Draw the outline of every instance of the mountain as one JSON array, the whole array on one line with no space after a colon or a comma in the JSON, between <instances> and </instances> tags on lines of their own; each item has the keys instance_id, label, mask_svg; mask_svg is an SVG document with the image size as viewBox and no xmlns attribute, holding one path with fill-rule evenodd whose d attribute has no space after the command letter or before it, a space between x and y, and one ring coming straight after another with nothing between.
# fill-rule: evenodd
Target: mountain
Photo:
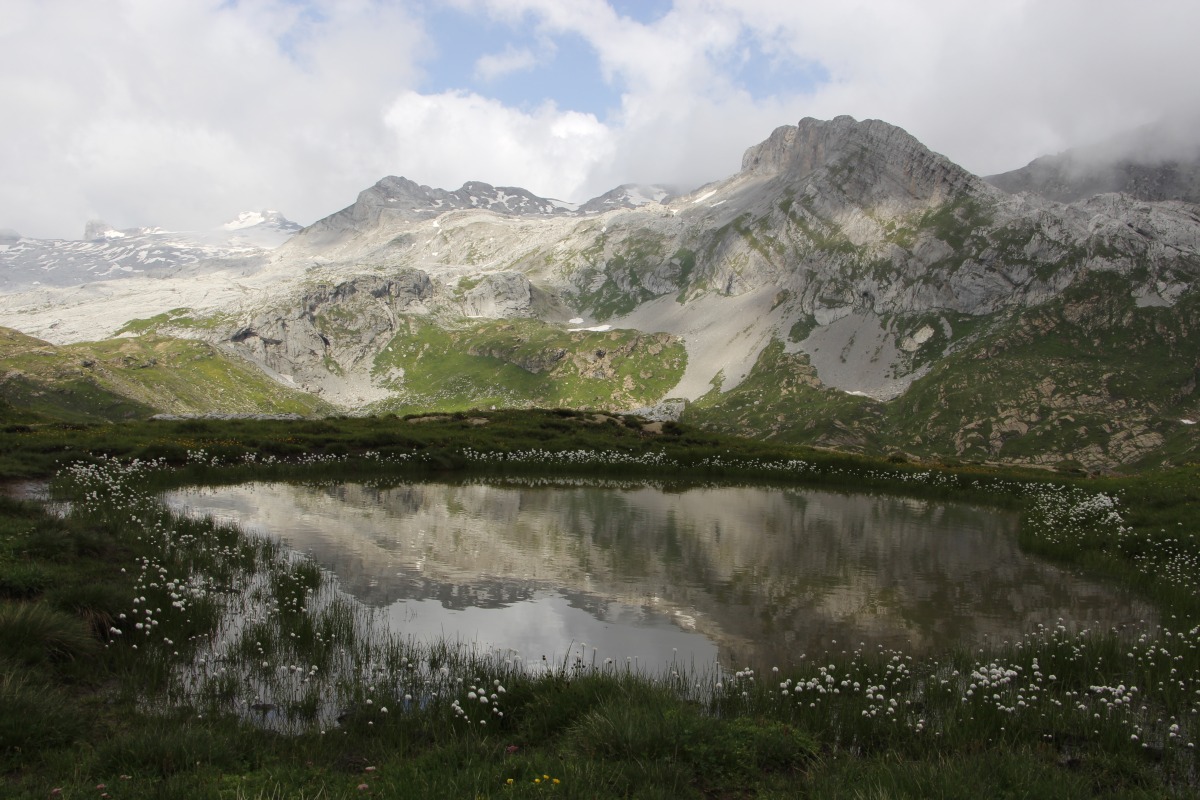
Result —
<instances>
[{"instance_id":1,"label":"mountain","mask_svg":"<svg viewBox=\"0 0 1200 800\"><path fill-rule=\"evenodd\" d=\"M1098 144L1036 159L1023 168L987 177L988 182L1008 192L1031 192L1059 202L1072 203L1100 193L1118 192L1141 200L1154 201L1178 200L1200 204L1200 143L1195 139L1196 121L1173 120L1143 127Z\"/></svg>"},{"instance_id":2,"label":"mountain","mask_svg":"<svg viewBox=\"0 0 1200 800\"><path fill-rule=\"evenodd\" d=\"M232 246L250 246L265 249L273 249L283 244L294 234L302 230L302 226L288 219L276 210L246 211L222 225L220 230L225 232L226 241Z\"/></svg>"},{"instance_id":3,"label":"mountain","mask_svg":"<svg viewBox=\"0 0 1200 800\"><path fill-rule=\"evenodd\" d=\"M198 339L251 363L280 384L349 411L461 410L490 406L569 406L675 415L715 429L841 449L965 460L1106 468L1129 463L1171 463L1197 458L1200 366L1200 207L1184 200L1150 200L1108 192L1063 203L1029 192L1013 193L968 172L886 122L842 117L783 126L746 151L739 173L684 193L630 184L575 207L518 189L471 182L452 192L389 176L361 193L352 205L309 226L266 255L199 263L184 279L107 281L0 297L0 323L60 344L116 334Z\"/></svg>"},{"instance_id":4,"label":"mountain","mask_svg":"<svg viewBox=\"0 0 1200 800\"><path fill-rule=\"evenodd\" d=\"M582 204L577 209L578 213L585 214L600 213L616 209L633 208L649 204L661 204L677 193L674 189L665 186L655 185L624 184Z\"/></svg>"},{"instance_id":5,"label":"mountain","mask_svg":"<svg viewBox=\"0 0 1200 800\"><path fill-rule=\"evenodd\" d=\"M302 227L273 211L245 212L217 230L197 232L172 232L157 228L115 229L99 219L87 222L82 240L29 240L11 231L0 237L0 290L7 292L26 290L36 287L62 287L137 276L159 278L177 276L188 267L225 261L250 262L282 244Z\"/></svg>"}]
</instances>

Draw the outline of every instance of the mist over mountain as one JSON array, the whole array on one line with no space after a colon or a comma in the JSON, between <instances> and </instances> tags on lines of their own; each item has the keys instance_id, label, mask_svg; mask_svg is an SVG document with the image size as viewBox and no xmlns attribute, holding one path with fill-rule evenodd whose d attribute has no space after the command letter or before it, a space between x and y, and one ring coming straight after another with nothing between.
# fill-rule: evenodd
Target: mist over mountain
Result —
<instances>
[{"instance_id":1,"label":"mist over mountain","mask_svg":"<svg viewBox=\"0 0 1200 800\"><path fill-rule=\"evenodd\" d=\"M1147 201L1179 200L1200 204L1200 120L1173 119L1156 124L1144 126L1104 142L1042 157L1019 169L986 177L987 181L1008 192L1028 191L1059 202L1070 203L1103 193L1116 192Z\"/></svg>"},{"instance_id":2,"label":"mist over mountain","mask_svg":"<svg viewBox=\"0 0 1200 800\"><path fill-rule=\"evenodd\" d=\"M56 244L19 239L0 253L9 274L77 275L78 281L13 287L0 298L0 323L59 345L112 336L202 340L223 357L255 366L266 384L347 412L453 411L492 406L566 406L674 417L741 434L867 452L1097 468L1195 458L1200 370L1200 209L1190 188L1196 162L1175 134L1143 130L1115 144L1060 155L987 180L966 171L894 125L842 116L782 126L746 151L738 173L694 190L627 184L579 206L477 181L447 191L391 175L362 191L353 204L297 232L259 211L225 225L223 237L274 225L283 244L209 253L167 252L159 232L92 229L94 241Z\"/></svg>"},{"instance_id":3,"label":"mist over mountain","mask_svg":"<svg viewBox=\"0 0 1200 800\"><path fill-rule=\"evenodd\" d=\"M29 290L35 287L68 287L133 277L180 277L188 270L201 265L204 269L231 261L249 267L269 251L281 245L302 227L277 212L268 210L243 213L221 227L212 231L178 232L156 228L116 229L99 219L86 222L81 240L47 240L27 239L14 232L0 238L0 289L7 291Z\"/></svg>"}]
</instances>

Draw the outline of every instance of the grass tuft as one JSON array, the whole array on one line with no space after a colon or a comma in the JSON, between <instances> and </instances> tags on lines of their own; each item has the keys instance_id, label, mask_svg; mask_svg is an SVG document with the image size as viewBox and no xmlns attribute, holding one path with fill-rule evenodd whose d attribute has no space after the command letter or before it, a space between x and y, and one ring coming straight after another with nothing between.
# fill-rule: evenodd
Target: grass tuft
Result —
<instances>
[{"instance_id":1,"label":"grass tuft","mask_svg":"<svg viewBox=\"0 0 1200 800\"><path fill-rule=\"evenodd\" d=\"M73 660L94 654L98 648L98 642L89 632L85 623L73 616L36 603L4 603L0 608L0 651L17 661L29 665Z\"/></svg>"}]
</instances>

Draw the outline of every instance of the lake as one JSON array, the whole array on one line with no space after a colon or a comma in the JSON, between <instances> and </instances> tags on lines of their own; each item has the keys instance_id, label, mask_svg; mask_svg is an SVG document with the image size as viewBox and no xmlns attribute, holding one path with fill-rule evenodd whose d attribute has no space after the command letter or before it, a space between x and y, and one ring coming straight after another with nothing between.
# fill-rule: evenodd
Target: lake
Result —
<instances>
[{"instance_id":1,"label":"lake","mask_svg":"<svg viewBox=\"0 0 1200 800\"><path fill-rule=\"evenodd\" d=\"M1110 626L1152 619L1151 609L1129 595L1021 552L1016 541L1018 517L1012 512L963 504L799 488L731 486L664 487L611 483L538 485L504 481L489 483L416 483L391 487L262 483L171 491L164 499L174 509L231 522L308 554L335 577L341 591L379 612L394 633L421 641L456 640L530 662L580 657L598 664L609 658L655 671L666 664L783 667L822 653L884 648L918 655L1018 638L1039 623Z\"/></svg>"}]
</instances>

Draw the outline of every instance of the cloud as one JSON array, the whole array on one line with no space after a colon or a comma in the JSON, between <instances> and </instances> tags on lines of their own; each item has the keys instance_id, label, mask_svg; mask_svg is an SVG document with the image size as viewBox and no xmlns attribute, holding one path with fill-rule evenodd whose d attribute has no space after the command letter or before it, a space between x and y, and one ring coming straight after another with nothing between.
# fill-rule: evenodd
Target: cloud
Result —
<instances>
[{"instance_id":1,"label":"cloud","mask_svg":"<svg viewBox=\"0 0 1200 800\"><path fill-rule=\"evenodd\" d=\"M528 48L514 48L510 43L503 52L486 54L482 56L476 61L474 73L477 78L485 82L491 82L514 73L526 71L536 67L541 59Z\"/></svg>"},{"instance_id":2,"label":"cloud","mask_svg":"<svg viewBox=\"0 0 1200 800\"><path fill-rule=\"evenodd\" d=\"M736 162L736 156L779 124L793 123L802 116L880 118L902 126L932 147L980 174L1015 168L1042 154L1104 139L1165 116L1186 116L1200 110L1200 97L1190 85L1200 66L1200 50L1188 44L1200 21L1200 6L1187 0L1171 0L1140 6L1135 14L1119 0L1011 0L983 5L944 0L894 0L863 5L804 1L780 4L774 0L676 0L671 11L647 25L619 15L601 0L565 4L549 0L474 0L470 6L503 19L530 18L546 36L569 31L585 37L596 50L607 79L622 87L620 114L607 120L619 141L612 173L652 166L685 182L712 179ZM781 67L773 91L752 96L731 71L743 57L748 44ZM816 85L803 74L790 86L788 66L824 76Z\"/></svg>"},{"instance_id":3,"label":"cloud","mask_svg":"<svg viewBox=\"0 0 1200 800\"><path fill-rule=\"evenodd\" d=\"M118 226L155 224L184 229L214 224L246 207L271 206L310 220L325 214L338 197L350 198L388 169L380 154L390 142L382 114L397 91L416 84L420 74L416 63L424 46L419 23L399 9L369 3L341 2L314 16L295 3L269 0L238 5L209 1L77 3L66 0L14 0L0 35L0 102L6 121L0 124L0 222L27 235L77 237L88 217L103 216Z\"/></svg>"},{"instance_id":4,"label":"cloud","mask_svg":"<svg viewBox=\"0 0 1200 800\"><path fill-rule=\"evenodd\" d=\"M306 223L351 202L358 191L389 173L451 188L469 179L520 185L542 194L582 201L624 182L669 182L689 187L733 173L745 148L804 116L878 118L903 126L929 146L980 174L1015 168L1042 154L1099 141L1167 115L1194 120L1200 112L1193 76L1200 73L1200 50L1191 42L1200 24L1200 5L1191 0L1159 0L1132 8L1119 0L1002 0L986 4L941 0L892 0L862 4L765 0L675 0L635 19L598 0L446 0L437 13L463 13L508 28L499 42L481 27L474 52L449 39L454 25L443 25L439 42L425 22L431 7L416 0L109 0L8 0L0 20L0 175L0 225L38 236L78 236L86 219L99 215L118 226L204 227L251 207L274 207ZM587 107L591 95L522 96L521 88L548 85L528 78L556 68L568 46L577 66L591 57L611 91L599 107ZM452 65L460 77L448 83L431 80Z\"/></svg>"},{"instance_id":5,"label":"cloud","mask_svg":"<svg viewBox=\"0 0 1200 800\"><path fill-rule=\"evenodd\" d=\"M807 114L826 118L840 113L879 118L903 126L928 145L980 174L1015 168L1040 155L1104 139L1187 108L1200 111L1200 96L1190 84L1200 65L1200 50L1188 44L1200 21L1200 5L1188 0L1169 0L1136 6L1117 0L1014 0L983 4L936 0L896 0L872 5L868 14L857 4L776 3L765 0L713 0L738 13L739 22L784 51L820 61L832 77L803 104Z\"/></svg>"},{"instance_id":6,"label":"cloud","mask_svg":"<svg viewBox=\"0 0 1200 800\"><path fill-rule=\"evenodd\" d=\"M392 138L391 162L397 172L434 186L455 188L472 179L498 185L517 185L544 196L574 198L596 165L612 159L612 132L591 114L560 110L552 103L547 103L530 112L518 110L475 94L460 92L425 95L409 90L396 99L384 117Z\"/></svg>"}]
</instances>

